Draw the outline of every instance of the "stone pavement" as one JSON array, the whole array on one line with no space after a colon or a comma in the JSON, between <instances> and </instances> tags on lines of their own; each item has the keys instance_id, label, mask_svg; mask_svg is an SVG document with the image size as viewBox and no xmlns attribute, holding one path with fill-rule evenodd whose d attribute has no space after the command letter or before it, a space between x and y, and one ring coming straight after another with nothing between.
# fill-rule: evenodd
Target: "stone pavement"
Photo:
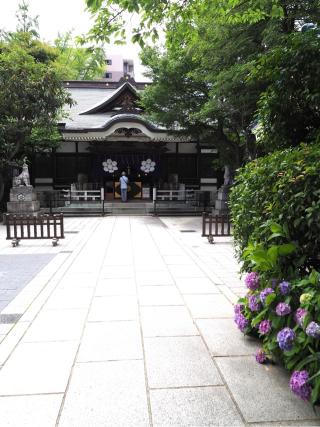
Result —
<instances>
[{"instance_id":1,"label":"stone pavement","mask_svg":"<svg viewBox=\"0 0 320 427\"><path fill-rule=\"evenodd\" d=\"M285 426L320 425L319 416L306 404L298 400L288 389L288 376L279 366L259 366L252 355L258 343L244 337L234 327L232 303L245 291L237 275L238 265L234 258L231 239L220 238L215 245L209 245L199 234L201 218L105 217L107 218L66 219L67 238L55 249L49 241L22 241L20 247L12 248L4 239L4 227L0 225L0 273L3 269L2 256L16 260L15 268L24 284L29 273L31 280L2 311L0 316L12 315L19 320L15 323L0 324L0 425L7 427L55 427L146 426ZM33 264L35 255L47 257L45 266L36 274ZM19 267L18 261L22 255L30 257L30 267ZM0 289L10 285L13 274L4 280L0 276Z\"/></svg>"}]
</instances>

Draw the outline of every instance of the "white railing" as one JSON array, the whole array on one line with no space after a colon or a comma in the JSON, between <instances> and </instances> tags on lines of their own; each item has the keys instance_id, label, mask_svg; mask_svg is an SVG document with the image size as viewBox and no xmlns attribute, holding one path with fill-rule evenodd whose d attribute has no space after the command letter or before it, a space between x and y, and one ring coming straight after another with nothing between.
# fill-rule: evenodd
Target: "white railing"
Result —
<instances>
[{"instance_id":1,"label":"white railing","mask_svg":"<svg viewBox=\"0 0 320 427\"><path fill-rule=\"evenodd\" d=\"M190 200L194 198L194 190L160 190L154 189L153 196L153 200L166 201L183 201Z\"/></svg>"},{"instance_id":2,"label":"white railing","mask_svg":"<svg viewBox=\"0 0 320 427\"><path fill-rule=\"evenodd\" d=\"M66 189L62 190L63 197L67 200L72 201L98 201L103 200L104 196L104 189L103 188L99 190L74 190Z\"/></svg>"}]
</instances>

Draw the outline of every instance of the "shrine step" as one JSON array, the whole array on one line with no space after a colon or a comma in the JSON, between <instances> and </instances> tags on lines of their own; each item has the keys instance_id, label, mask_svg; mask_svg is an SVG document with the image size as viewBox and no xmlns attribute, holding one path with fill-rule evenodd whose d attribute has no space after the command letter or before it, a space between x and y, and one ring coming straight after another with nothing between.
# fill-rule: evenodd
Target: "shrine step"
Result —
<instances>
[{"instance_id":1,"label":"shrine step","mask_svg":"<svg viewBox=\"0 0 320 427\"><path fill-rule=\"evenodd\" d=\"M151 203L136 203L132 202L124 203L119 202L117 203L106 203L105 208L106 212L110 213L112 215L148 215L153 213L153 204Z\"/></svg>"}]
</instances>

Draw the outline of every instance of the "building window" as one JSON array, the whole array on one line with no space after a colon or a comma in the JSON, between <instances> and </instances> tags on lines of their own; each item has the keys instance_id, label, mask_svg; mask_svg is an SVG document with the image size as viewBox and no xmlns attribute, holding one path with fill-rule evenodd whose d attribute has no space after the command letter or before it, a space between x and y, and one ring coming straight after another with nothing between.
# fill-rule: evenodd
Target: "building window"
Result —
<instances>
[{"instance_id":1,"label":"building window","mask_svg":"<svg viewBox=\"0 0 320 427\"><path fill-rule=\"evenodd\" d=\"M108 79L112 78L112 73L108 72L105 73L105 78L110 78Z\"/></svg>"},{"instance_id":2,"label":"building window","mask_svg":"<svg viewBox=\"0 0 320 427\"><path fill-rule=\"evenodd\" d=\"M112 65L112 59L107 59L106 61L106 65Z\"/></svg>"}]
</instances>

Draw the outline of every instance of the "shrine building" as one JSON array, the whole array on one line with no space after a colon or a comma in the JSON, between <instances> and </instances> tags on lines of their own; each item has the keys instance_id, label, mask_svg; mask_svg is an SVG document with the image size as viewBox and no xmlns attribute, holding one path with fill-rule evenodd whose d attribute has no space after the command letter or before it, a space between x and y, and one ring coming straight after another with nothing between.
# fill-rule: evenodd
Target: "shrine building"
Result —
<instances>
[{"instance_id":1,"label":"shrine building","mask_svg":"<svg viewBox=\"0 0 320 427\"><path fill-rule=\"evenodd\" d=\"M127 75L115 83L104 80L90 81L66 81L65 86L70 92L75 104L66 110L67 116L60 125L62 139L59 148L54 152L38 154L32 163L32 173L34 184L38 190L63 189L73 187L91 190L103 188L105 200L111 200L119 197L118 182L121 172L125 171L129 177L131 186L131 198L149 198L153 187L168 189L190 188L215 191L222 181L222 173L214 169L213 162L217 157L217 150L211 145L204 145L196 139L178 132L173 132L149 121L139 103L139 95L149 83L137 82Z\"/></svg>"}]
</instances>

